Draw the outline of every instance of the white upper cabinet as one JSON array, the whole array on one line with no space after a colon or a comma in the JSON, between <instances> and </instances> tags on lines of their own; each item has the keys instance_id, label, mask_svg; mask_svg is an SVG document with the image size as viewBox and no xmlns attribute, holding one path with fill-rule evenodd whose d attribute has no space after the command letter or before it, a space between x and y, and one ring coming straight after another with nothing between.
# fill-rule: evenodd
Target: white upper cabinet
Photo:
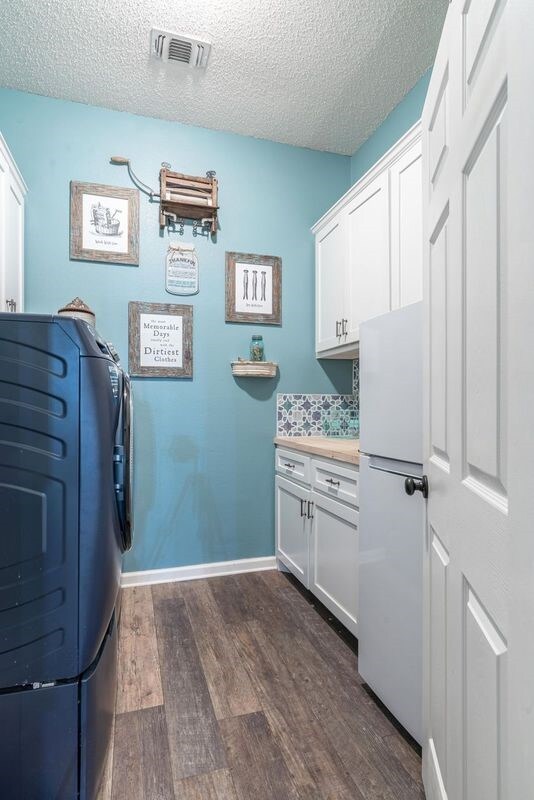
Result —
<instances>
[{"instance_id":1,"label":"white upper cabinet","mask_svg":"<svg viewBox=\"0 0 534 800\"><path fill-rule=\"evenodd\" d=\"M24 299L24 199L26 192L26 186L3 138L0 133L0 311L22 311Z\"/></svg>"},{"instance_id":2,"label":"white upper cabinet","mask_svg":"<svg viewBox=\"0 0 534 800\"><path fill-rule=\"evenodd\" d=\"M343 215L339 215L316 236L316 294L317 300L316 309L321 311L316 315L316 327L317 349L326 350L340 346L345 315L345 278L347 259L345 221Z\"/></svg>"},{"instance_id":3,"label":"white upper cabinet","mask_svg":"<svg viewBox=\"0 0 534 800\"><path fill-rule=\"evenodd\" d=\"M388 175L386 171L379 175L357 194L347 208L349 267L347 278L347 294L350 299L350 334L352 343L358 342L360 323L372 317L385 313L391 309L389 238L387 234L389 223L389 196Z\"/></svg>"},{"instance_id":4,"label":"white upper cabinet","mask_svg":"<svg viewBox=\"0 0 534 800\"><path fill-rule=\"evenodd\" d=\"M422 277L423 240L422 225L422 151L420 138L402 156L393 163L390 169L391 221L391 301L393 310L421 300L423 296Z\"/></svg>"},{"instance_id":5,"label":"white upper cabinet","mask_svg":"<svg viewBox=\"0 0 534 800\"><path fill-rule=\"evenodd\" d=\"M418 122L316 224L312 230L316 237L316 352L318 357L351 358L357 355L360 323L371 318L422 299L422 207L421 130Z\"/></svg>"}]
</instances>

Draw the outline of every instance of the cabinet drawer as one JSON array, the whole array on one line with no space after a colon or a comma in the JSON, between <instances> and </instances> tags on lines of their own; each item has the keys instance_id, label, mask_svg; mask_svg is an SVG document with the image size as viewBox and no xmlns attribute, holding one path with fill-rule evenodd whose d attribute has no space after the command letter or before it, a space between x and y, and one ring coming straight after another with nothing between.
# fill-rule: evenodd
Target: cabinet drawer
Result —
<instances>
[{"instance_id":1,"label":"cabinet drawer","mask_svg":"<svg viewBox=\"0 0 534 800\"><path fill-rule=\"evenodd\" d=\"M276 471L283 476L292 478L308 484L310 483L310 460L309 456L277 447L276 450Z\"/></svg>"},{"instance_id":2,"label":"cabinet drawer","mask_svg":"<svg viewBox=\"0 0 534 800\"><path fill-rule=\"evenodd\" d=\"M311 463L311 484L314 489L334 498L345 502L355 506L359 506L359 471L354 468L344 467L334 462L313 459Z\"/></svg>"}]
</instances>

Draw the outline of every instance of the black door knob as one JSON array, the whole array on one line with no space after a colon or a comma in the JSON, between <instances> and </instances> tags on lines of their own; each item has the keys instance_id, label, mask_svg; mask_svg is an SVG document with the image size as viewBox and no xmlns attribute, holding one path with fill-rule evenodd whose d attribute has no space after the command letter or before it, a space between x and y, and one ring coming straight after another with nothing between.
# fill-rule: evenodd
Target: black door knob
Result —
<instances>
[{"instance_id":1,"label":"black door knob","mask_svg":"<svg viewBox=\"0 0 534 800\"><path fill-rule=\"evenodd\" d=\"M428 480L426 474L421 478L417 478L407 477L405 480L405 492L411 497L416 491L420 491L425 499L428 497Z\"/></svg>"}]
</instances>

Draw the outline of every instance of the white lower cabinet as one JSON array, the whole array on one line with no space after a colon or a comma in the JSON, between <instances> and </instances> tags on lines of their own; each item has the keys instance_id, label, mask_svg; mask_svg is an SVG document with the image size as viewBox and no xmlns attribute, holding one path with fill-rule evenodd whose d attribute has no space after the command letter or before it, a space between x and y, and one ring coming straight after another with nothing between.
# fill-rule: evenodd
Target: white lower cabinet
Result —
<instances>
[{"instance_id":1,"label":"white lower cabinet","mask_svg":"<svg viewBox=\"0 0 534 800\"><path fill-rule=\"evenodd\" d=\"M313 479L314 489L310 484L289 479L278 473L275 482L276 555L280 564L291 572L356 636L358 631L358 528L357 491L341 493L342 498L350 498L345 502L340 501L340 487L346 483L358 487L358 467L329 460L305 457L311 463L305 472L312 475L326 475L335 483L324 483L325 489ZM277 472L281 471L277 457Z\"/></svg>"},{"instance_id":2,"label":"white lower cabinet","mask_svg":"<svg viewBox=\"0 0 534 800\"><path fill-rule=\"evenodd\" d=\"M275 485L276 497L276 544L277 556L290 571L308 588L309 584L309 521L308 512L310 497L310 491L283 477L277 476Z\"/></svg>"},{"instance_id":3,"label":"white lower cabinet","mask_svg":"<svg viewBox=\"0 0 534 800\"><path fill-rule=\"evenodd\" d=\"M310 531L310 557L309 588L326 607L355 635L357 635L358 589L358 513L355 509L312 491L312 517Z\"/></svg>"}]
</instances>

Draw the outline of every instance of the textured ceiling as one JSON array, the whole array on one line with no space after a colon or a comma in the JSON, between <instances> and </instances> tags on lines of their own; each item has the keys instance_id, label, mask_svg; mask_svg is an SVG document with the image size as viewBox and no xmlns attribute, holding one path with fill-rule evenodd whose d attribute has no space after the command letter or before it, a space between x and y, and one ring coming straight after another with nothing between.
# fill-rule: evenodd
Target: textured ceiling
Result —
<instances>
[{"instance_id":1,"label":"textured ceiling","mask_svg":"<svg viewBox=\"0 0 534 800\"><path fill-rule=\"evenodd\" d=\"M36 93L319 149L346 154L353 153L433 62L448 0L125 0L0 0L0 85ZM194 71L180 64L161 65L149 56L149 33L152 26L208 39L213 46L207 71Z\"/></svg>"}]
</instances>

